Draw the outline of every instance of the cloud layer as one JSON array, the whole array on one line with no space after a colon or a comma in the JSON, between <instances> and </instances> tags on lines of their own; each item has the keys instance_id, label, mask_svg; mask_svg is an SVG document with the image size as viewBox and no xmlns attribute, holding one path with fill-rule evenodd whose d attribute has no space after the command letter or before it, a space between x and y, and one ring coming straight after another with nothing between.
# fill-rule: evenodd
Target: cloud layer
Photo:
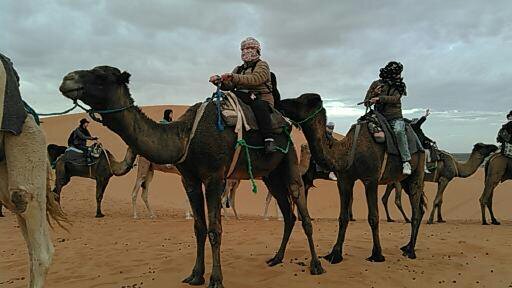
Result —
<instances>
[{"instance_id":1,"label":"cloud layer","mask_svg":"<svg viewBox=\"0 0 512 288\"><path fill-rule=\"evenodd\" d=\"M409 94L404 100L404 106L410 113L427 106L434 110L428 128L442 146L455 151L469 151L474 141L492 142L506 111L512 109L512 89L508 86L512 75L512 20L512 4L507 1L368 1L76 1L7 1L0 2L0 22L3 28L1 51L12 59L22 78L23 96L40 111L62 110L70 105L58 94L58 86L63 76L71 70L85 69L105 63L132 72L132 92L139 104L190 104L204 99L214 90L206 81L211 74L229 71L239 63L239 41L249 35L262 41L263 55L277 75L281 92L285 97L293 97L305 92L318 92L326 99L330 116L338 123L339 131L343 133L362 111L353 105L360 101L369 85L378 76L378 69L391 59L401 61L405 67L404 74ZM475 127L482 130L475 136Z\"/></svg>"}]
</instances>

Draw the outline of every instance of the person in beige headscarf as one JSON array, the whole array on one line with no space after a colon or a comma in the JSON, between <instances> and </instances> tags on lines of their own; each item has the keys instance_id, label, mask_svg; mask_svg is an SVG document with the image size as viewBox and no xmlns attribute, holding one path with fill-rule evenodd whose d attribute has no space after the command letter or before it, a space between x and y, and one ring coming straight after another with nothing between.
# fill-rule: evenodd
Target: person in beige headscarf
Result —
<instances>
[{"instance_id":1,"label":"person in beige headscarf","mask_svg":"<svg viewBox=\"0 0 512 288\"><path fill-rule=\"evenodd\" d=\"M270 113L272 112L271 108L274 104L274 99L272 93L272 86L270 69L268 63L260 59L261 51L260 43L251 36L241 42L241 57L243 64L235 67L231 73L225 73L220 76L216 75L211 76L209 81L214 84L221 84L221 89L231 91L246 104L250 105L256 117L261 132L265 141L265 151L268 153L275 151L274 138L272 132Z\"/></svg>"}]
</instances>

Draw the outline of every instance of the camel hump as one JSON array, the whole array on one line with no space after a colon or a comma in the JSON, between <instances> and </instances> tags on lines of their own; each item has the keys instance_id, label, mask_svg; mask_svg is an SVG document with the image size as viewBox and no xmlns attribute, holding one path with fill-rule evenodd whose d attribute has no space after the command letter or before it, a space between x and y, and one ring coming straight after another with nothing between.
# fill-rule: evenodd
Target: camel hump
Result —
<instances>
[{"instance_id":1,"label":"camel hump","mask_svg":"<svg viewBox=\"0 0 512 288\"><path fill-rule=\"evenodd\" d=\"M244 102L239 100L232 92L224 92L224 98L221 106L222 110L222 115L224 122L226 126L236 126L238 119L238 114L241 113L244 123L244 127L248 130L259 130L258 124L255 115L249 105L245 104ZM270 111L272 128L275 133L280 133L283 127L288 127L290 124L282 114L282 113L273 107L269 106Z\"/></svg>"}]
</instances>

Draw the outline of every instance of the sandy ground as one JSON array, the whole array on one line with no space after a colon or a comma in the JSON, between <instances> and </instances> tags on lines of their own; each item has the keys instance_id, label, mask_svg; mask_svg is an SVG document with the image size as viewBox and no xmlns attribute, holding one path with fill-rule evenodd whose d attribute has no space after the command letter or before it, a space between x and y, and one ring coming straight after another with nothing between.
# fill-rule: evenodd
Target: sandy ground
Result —
<instances>
[{"instance_id":1,"label":"sandy ground","mask_svg":"<svg viewBox=\"0 0 512 288\"><path fill-rule=\"evenodd\" d=\"M410 226L402 221L396 208L390 203L392 216L399 221L395 223L387 223L382 205L380 232L386 263L370 263L364 259L370 255L372 245L370 229L365 219L367 211L362 185L356 185L354 211L357 221L350 224L344 251L344 261L336 266L321 260L328 273L314 277L308 273L309 253L300 222L295 227L283 264L270 269L264 262L273 255L279 246L282 230L282 222L275 220L265 221L261 218L266 190L259 182L259 194L251 193L247 182L242 184L237 195L237 208L243 219L237 222L233 217L223 220L222 259L225 287L362 287L512 287L512 214L509 207L512 202L512 182L503 183L496 190L494 204L496 215L502 222L501 226L480 226L479 197L483 188L483 173L479 170L472 178L454 180L445 193L443 211L447 224L422 225L417 247L418 260L410 260L402 257L399 248L408 241ZM195 244L192 221L184 220L184 210L187 206L183 189L177 176L157 173L151 187L150 200L158 215L157 219L149 219L141 201L138 205L140 220L131 219L131 191L135 175L133 170L126 176L112 179L105 195L103 210L107 217L95 219L94 181L75 177L63 191L63 207L73 222L70 234L58 228L53 234L56 251L45 287L189 287L180 283L191 271L195 258ZM0 219L0 288L26 287L27 263L27 251L13 214L7 211L6 217ZM330 251L336 237L339 200L335 182L317 181L317 187L312 192L309 201L310 214L316 219L313 224L318 253L322 255ZM64 117L45 119L44 127L49 143L64 144L69 132L76 124L81 115L72 115ZM118 158L122 158L126 146L118 136L94 123L90 129ZM149 107L144 110L153 118L158 119L164 107ZM430 206L435 194L436 185L427 183L426 191ZM211 270L211 253L207 243L206 280ZM403 200L408 213L408 200L404 196ZM301 143L303 138L296 134L297 143ZM179 114L184 108L179 107L174 110Z\"/></svg>"}]
</instances>

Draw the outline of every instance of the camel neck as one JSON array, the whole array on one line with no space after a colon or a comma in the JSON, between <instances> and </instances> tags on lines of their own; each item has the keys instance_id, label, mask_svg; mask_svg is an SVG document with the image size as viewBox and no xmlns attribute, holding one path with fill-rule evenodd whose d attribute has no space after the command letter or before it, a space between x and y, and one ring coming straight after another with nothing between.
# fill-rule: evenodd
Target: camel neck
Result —
<instances>
[{"instance_id":1,"label":"camel neck","mask_svg":"<svg viewBox=\"0 0 512 288\"><path fill-rule=\"evenodd\" d=\"M176 121L169 124L160 124L147 117L138 107L134 106L121 112L106 114L102 114L103 124L120 136L123 140L139 154L151 161L158 164L172 164L177 162L185 151L185 146L193 123L187 119L180 121ZM108 108L126 107L132 104L132 100L126 88L116 90L114 95L108 99L113 99Z\"/></svg>"},{"instance_id":2,"label":"camel neck","mask_svg":"<svg viewBox=\"0 0 512 288\"><path fill-rule=\"evenodd\" d=\"M311 154L316 163L329 169L333 171L336 170L337 160L343 162L342 155L336 155L340 158L335 157L335 153L343 152L344 151L342 147L345 139L340 141L333 138L331 143L329 143L325 134L325 130L324 126L320 125L315 125L312 121L311 124L306 122L303 126L303 131L307 141L310 148ZM317 129L314 127L321 127Z\"/></svg>"},{"instance_id":3,"label":"camel neck","mask_svg":"<svg viewBox=\"0 0 512 288\"><path fill-rule=\"evenodd\" d=\"M455 161L455 165L457 165L457 168L459 172L459 177L465 178L470 176L474 174L484 161L485 157L479 153L475 151L472 151L470 157L466 162L462 163L461 162Z\"/></svg>"}]
</instances>

